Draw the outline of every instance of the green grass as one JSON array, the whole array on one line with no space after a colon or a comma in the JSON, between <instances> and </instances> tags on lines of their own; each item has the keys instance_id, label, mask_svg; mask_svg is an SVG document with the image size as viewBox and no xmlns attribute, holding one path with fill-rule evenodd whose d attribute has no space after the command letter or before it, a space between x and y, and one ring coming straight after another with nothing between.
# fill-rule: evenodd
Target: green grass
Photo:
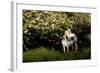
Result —
<instances>
[{"instance_id":1,"label":"green grass","mask_svg":"<svg viewBox=\"0 0 100 73\"><path fill-rule=\"evenodd\" d=\"M90 59L91 57L91 55L90 48L81 48L78 52L72 51L71 51L67 53L68 52L64 53L59 51L55 51L54 49L44 48L46 47L39 47L41 48L36 48L31 50L25 51L27 52L23 52L23 62L35 62L48 61L55 61L68 60L77 60L86 59Z\"/></svg>"}]
</instances>

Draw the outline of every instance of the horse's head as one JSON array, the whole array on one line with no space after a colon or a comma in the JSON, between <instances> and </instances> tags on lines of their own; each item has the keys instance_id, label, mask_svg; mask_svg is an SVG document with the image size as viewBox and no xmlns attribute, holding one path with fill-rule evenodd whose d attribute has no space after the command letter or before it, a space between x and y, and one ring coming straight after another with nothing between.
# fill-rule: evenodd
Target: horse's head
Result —
<instances>
[{"instance_id":1,"label":"horse's head","mask_svg":"<svg viewBox=\"0 0 100 73\"><path fill-rule=\"evenodd\" d=\"M64 33L65 36L69 39L70 38L71 30L72 29L67 29Z\"/></svg>"}]
</instances>

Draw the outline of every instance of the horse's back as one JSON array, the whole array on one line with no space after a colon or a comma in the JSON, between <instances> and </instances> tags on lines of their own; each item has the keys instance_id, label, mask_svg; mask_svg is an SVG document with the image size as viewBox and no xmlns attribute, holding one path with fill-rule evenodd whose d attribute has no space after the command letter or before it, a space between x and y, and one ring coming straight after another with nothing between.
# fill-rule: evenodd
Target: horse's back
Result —
<instances>
[{"instance_id":1,"label":"horse's back","mask_svg":"<svg viewBox=\"0 0 100 73\"><path fill-rule=\"evenodd\" d=\"M76 39L76 35L73 33L72 33L68 36L71 37L75 37Z\"/></svg>"}]
</instances>

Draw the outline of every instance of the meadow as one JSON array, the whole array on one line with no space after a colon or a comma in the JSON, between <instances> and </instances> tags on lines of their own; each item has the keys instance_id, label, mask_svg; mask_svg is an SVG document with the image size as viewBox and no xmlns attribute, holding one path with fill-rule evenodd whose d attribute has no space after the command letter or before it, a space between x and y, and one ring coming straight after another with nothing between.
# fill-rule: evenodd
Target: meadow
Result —
<instances>
[{"instance_id":1,"label":"meadow","mask_svg":"<svg viewBox=\"0 0 100 73\"><path fill-rule=\"evenodd\" d=\"M77 52L71 50L70 52L64 52L66 53L59 51L55 50L52 48L53 49L42 47L38 48L37 48L30 50L29 50L25 52L23 52L23 62L34 62L47 61L60 61L67 60L65 61L70 60L80 60L91 59L91 54L90 50L91 52L90 48L82 48Z\"/></svg>"}]
</instances>

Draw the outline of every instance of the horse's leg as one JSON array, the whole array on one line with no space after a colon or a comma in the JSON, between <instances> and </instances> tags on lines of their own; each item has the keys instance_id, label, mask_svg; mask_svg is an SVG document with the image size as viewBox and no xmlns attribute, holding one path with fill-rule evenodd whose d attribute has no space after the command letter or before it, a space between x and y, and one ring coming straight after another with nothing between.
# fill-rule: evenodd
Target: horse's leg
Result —
<instances>
[{"instance_id":1,"label":"horse's leg","mask_svg":"<svg viewBox=\"0 0 100 73\"><path fill-rule=\"evenodd\" d=\"M65 46L63 46L63 50L65 54Z\"/></svg>"},{"instance_id":2,"label":"horse's leg","mask_svg":"<svg viewBox=\"0 0 100 73\"><path fill-rule=\"evenodd\" d=\"M69 46L67 46L67 52L69 52Z\"/></svg>"},{"instance_id":3,"label":"horse's leg","mask_svg":"<svg viewBox=\"0 0 100 73\"><path fill-rule=\"evenodd\" d=\"M75 43L75 50L77 53L78 49L78 45L76 41Z\"/></svg>"},{"instance_id":4,"label":"horse's leg","mask_svg":"<svg viewBox=\"0 0 100 73\"><path fill-rule=\"evenodd\" d=\"M71 45L72 49L73 51L74 49L74 44Z\"/></svg>"}]
</instances>

